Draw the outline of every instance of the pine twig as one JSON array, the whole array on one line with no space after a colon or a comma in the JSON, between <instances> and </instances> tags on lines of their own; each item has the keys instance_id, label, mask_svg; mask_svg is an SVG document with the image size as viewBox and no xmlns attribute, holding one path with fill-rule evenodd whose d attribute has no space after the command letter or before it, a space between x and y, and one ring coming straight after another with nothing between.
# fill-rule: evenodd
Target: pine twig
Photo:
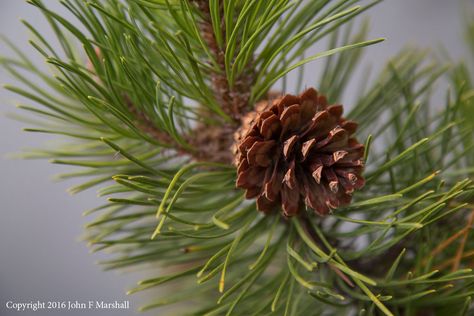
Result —
<instances>
[{"instance_id":1,"label":"pine twig","mask_svg":"<svg viewBox=\"0 0 474 316\"><path fill-rule=\"evenodd\" d=\"M189 147L184 148L181 144L173 139L169 134L164 132L156 127L156 126L146 114L138 109L126 94L123 97L128 109L133 116L136 124L137 128L158 141L163 146L169 148L173 148L178 154L182 155L186 154L195 155L195 151Z\"/></svg>"},{"instance_id":2,"label":"pine twig","mask_svg":"<svg viewBox=\"0 0 474 316\"><path fill-rule=\"evenodd\" d=\"M222 107L225 112L234 119L234 125L239 125L241 116L246 113L250 96L250 90L253 76L250 73L239 76L234 85L230 86L229 82L226 75L225 58L226 44L224 43L222 48L220 48L213 30L212 22L208 0L192 0L196 5L203 15L203 19L200 24L201 34L204 40L209 47L219 67L219 71L211 74L212 85L215 97L217 101ZM221 19L221 29L224 34L225 28L223 19ZM252 67L247 67L249 73Z\"/></svg>"},{"instance_id":3,"label":"pine twig","mask_svg":"<svg viewBox=\"0 0 474 316\"><path fill-rule=\"evenodd\" d=\"M455 256L453 264L452 269L453 272L457 270L459 267L464 251L465 246L471 227L474 220L474 211L473 209L468 219L468 221L464 229L465 231L458 249Z\"/></svg>"},{"instance_id":4,"label":"pine twig","mask_svg":"<svg viewBox=\"0 0 474 316\"><path fill-rule=\"evenodd\" d=\"M126 104L128 109L135 119L137 127L144 132L150 136L163 143L169 146L174 145L172 138L167 134L158 129L155 125L146 114L141 111L140 112L127 95L124 95L123 98Z\"/></svg>"}]
</instances>

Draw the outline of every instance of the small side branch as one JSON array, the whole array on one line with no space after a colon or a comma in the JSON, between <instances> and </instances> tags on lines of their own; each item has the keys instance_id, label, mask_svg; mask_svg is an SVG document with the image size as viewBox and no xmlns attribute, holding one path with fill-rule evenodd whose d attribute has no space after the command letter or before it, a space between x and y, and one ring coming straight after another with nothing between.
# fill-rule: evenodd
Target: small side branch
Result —
<instances>
[{"instance_id":1,"label":"small side branch","mask_svg":"<svg viewBox=\"0 0 474 316\"><path fill-rule=\"evenodd\" d=\"M123 97L128 109L132 115L135 124L137 128L156 140L163 146L169 148L173 148L177 153L181 155L186 154L194 154L194 152L188 148L183 148L183 146L177 142L167 133L157 128L155 123L143 112L138 109L126 94Z\"/></svg>"}]
</instances>

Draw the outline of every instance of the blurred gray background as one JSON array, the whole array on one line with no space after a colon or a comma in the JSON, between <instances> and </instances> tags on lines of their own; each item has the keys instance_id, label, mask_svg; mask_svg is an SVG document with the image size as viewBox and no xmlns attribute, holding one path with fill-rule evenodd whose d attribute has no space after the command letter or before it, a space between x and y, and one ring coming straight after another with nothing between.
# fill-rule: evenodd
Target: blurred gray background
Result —
<instances>
[{"instance_id":1,"label":"blurred gray background","mask_svg":"<svg viewBox=\"0 0 474 316\"><path fill-rule=\"evenodd\" d=\"M100 205L93 189L72 197L65 192L72 182L55 183L51 179L52 175L67 171L68 167L49 164L45 161L5 159L7 153L18 152L23 148L39 146L52 137L39 134L25 133L20 130L27 125L12 120L2 115L0 121L0 315L48 315L52 314L71 315L133 315L143 299L136 296L129 297L124 294L141 277L137 273L121 274L114 272L102 272L100 267L94 263L102 255L90 254L86 245L78 240L84 225L89 219L81 216L82 211ZM367 49L364 60L373 64L375 70L407 44L435 48L442 44L453 58L468 56L463 42L462 11L466 4L474 4L472 0L467 1L455 0L386 0L368 12L371 17L371 38L386 37L387 41ZM21 17L35 25L46 37L52 39L50 30L39 12L21 0L0 0L0 33L7 36L35 61L42 64L41 59L27 43L28 33L19 21ZM52 301L123 300L130 299L131 309L127 311L99 311L23 312L8 311L4 306L7 301L27 302L32 301ZM0 109L1 113L14 112L18 98L5 90L0 89ZM310 64L307 68L304 82L308 86L315 82L318 64ZM0 83L14 83L2 69L0 76ZM51 7L66 14L64 9L53 0L47 0ZM0 46L0 56L9 53L4 46ZM352 93L359 83L352 81Z\"/></svg>"}]
</instances>

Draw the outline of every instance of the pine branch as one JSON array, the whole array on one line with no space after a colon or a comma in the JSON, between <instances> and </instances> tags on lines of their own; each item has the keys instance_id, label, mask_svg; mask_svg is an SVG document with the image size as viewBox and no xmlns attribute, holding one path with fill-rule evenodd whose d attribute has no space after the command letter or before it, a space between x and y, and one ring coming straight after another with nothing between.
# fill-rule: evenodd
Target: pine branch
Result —
<instances>
[{"instance_id":1,"label":"pine branch","mask_svg":"<svg viewBox=\"0 0 474 316\"><path fill-rule=\"evenodd\" d=\"M215 96L218 104L220 104L228 115L234 119L234 125L238 124L241 118L249 109L249 105L250 89L252 84L253 72L251 71L252 67L247 67L248 71L240 75L235 82L231 85L228 80L226 73L225 57L228 43L224 42L218 43L214 29L222 29L221 37L226 38L224 17L223 2L214 1L213 4L216 8L214 8L215 19L213 20L209 4L207 0L192 0L201 12L203 18L200 24L201 36L207 44L216 62L219 67L218 71L212 73L211 79ZM219 23L215 27L213 23Z\"/></svg>"},{"instance_id":2,"label":"pine branch","mask_svg":"<svg viewBox=\"0 0 474 316\"><path fill-rule=\"evenodd\" d=\"M135 119L135 125L141 130L155 139L159 142L161 146L175 149L180 154L186 154L195 155L196 151L195 149L172 138L169 134L164 132L156 127L155 123L144 113L137 108L125 94L124 99L130 112Z\"/></svg>"}]
</instances>

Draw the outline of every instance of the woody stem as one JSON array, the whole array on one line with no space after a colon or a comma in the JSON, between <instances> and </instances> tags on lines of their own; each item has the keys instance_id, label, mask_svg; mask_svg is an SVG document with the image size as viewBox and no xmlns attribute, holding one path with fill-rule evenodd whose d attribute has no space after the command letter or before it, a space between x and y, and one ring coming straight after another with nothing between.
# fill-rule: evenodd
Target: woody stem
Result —
<instances>
[{"instance_id":1,"label":"woody stem","mask_svg":"<svg viewBox=\"0 0 474 316\"><path fill-rule=\"evenodd\" d=\"M250 67L246 75L238 76L233 85L230 85L226 75L225 56L227 47L225 42L219 47L213 28L208 0L194 0L194 2L202 14L203 18L200 25L201 36L208 46L220 70L211 73L212 89L216 100L223 110L227 114L233 119L233 125L239 125L241 116L247 111L250 94L250 90L252 82L252 77L249 73L251 72ZM224 21L222 17L220 24L221 29L223 33L223 37L225 40L225 30Z\"/></svg>"}]
</instances>

